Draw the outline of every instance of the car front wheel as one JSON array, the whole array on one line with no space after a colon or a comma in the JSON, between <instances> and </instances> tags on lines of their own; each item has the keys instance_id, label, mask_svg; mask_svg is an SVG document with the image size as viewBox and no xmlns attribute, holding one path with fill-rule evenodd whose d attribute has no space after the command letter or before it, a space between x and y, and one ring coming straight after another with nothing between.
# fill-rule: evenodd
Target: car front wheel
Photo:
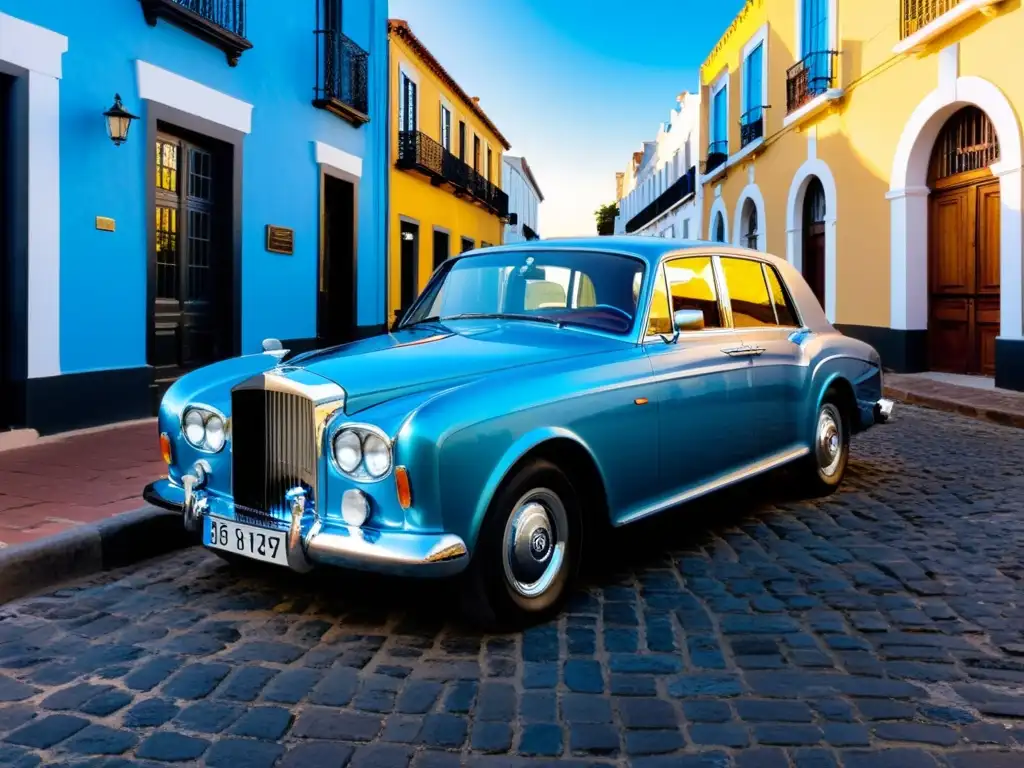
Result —
<instances>
[{"instance_id":1,"label":"car front wheel","mask_svg":"<svg viewBox=\"0 0 1024 768\"><path fill-rule=\"evenodd\" d=\"M822 496L830 494L838 488L844 477L848 462L850 440L848 424L840 407L838 399L830 393L823 399L818 411L811 453L805 458L803 470L805 485L809 495Z\"/></svg>"},{"instance_id":2,"label":"car front wheel","mask_svg":"<svg viewBox=\"0 0 1024 768\"><path fill-rule=\"evenodd\" d=\"M489 624L521 626L545 619L559 610L578 571L581 550L580 509L577 495L569 480L561 470L546 460L535 460L521 467L503 485L490 505L467 576L466 607L474 620Z\"/></svg>"}]
</instances>

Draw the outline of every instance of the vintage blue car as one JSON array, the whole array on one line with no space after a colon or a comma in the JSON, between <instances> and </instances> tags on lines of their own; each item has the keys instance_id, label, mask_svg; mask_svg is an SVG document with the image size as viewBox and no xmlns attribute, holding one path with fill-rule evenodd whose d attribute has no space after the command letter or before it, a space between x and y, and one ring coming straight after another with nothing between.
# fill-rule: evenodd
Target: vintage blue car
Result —
<instances>
[{"instance_id":1,"label":"vintage blue car","mask_svg":"<svg viewBox=\"0 0 1024 768\"><path fill-rule=\"evenodd\" d=\"M774 468L793 463L808 491L823 495L837 488L848 464L850 436L890 417L892 402L882 398L882 369L876 350L833 329L803 277L787 262L762 253L714 243L635 237L538 241L481 249L445 261L389 334L290 357L274 339L264 343L264 352L213 364L183 376L166 392L159 414L160 440L169 475L145 488L147 501L182 513L185 527L201 533L204 545L222 555L260 560L300 571L326 564L410 575L461 575L469 604L481 619L528 621L556 611L578 569L583 549L606 532Z\"/></svg>"}]
</instances>

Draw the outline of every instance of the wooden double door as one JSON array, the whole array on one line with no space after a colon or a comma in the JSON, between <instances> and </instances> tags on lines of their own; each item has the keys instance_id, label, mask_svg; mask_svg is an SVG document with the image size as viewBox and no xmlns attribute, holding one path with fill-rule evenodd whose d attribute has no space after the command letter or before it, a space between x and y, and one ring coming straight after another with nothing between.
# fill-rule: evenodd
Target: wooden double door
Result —
<instances>
[{"instance_id":1,"label":"wooden double door","mask_svg":"<svg viewBox=\"0 0 1024 768\"><path fill-rule=\"evenodd\" d=\"M168 382L193 368L232 356L233 335L233 260L229 211L231 175L227 157L214 146L160 132L155 146L154 251L152 258L154 305L150 329L149 362L154 367L156 381Z\"/></svg>"},{"instance_id":2,"label":"wooden double door","mask_svg":"<svg viewBox=\"0 0 1024 768\"><path fill-rule=\"evenodd\" d=\"M929 218L929 320L928 325L929 365L932 370L953 373L995 375L995 342L1000 326L1000 184L986 171L977 179L935 191L931 196Z\"/></svg>"}]
</instances>

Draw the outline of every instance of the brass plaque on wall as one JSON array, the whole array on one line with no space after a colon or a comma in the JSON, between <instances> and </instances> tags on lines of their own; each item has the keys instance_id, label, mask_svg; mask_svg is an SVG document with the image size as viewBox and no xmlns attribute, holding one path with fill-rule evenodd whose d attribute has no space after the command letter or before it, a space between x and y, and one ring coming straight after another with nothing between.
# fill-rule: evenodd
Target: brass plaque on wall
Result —
<instances>
[{"instance_id":1,"label":"brass plaque on wall","mask_svg":"<svg viewBox=\"0 0 1024 768\"><path fill-rule=\"evenodd\" d=\"M97 230L111 232L115 232L115 221L113 218L97 216L95 220L95 225Z\"/></svg>"},{"instance_id":2,"label":"brass plaque on wall","mask_svg":"<svg viewBox=\"0 0 1024 768\"><path fill-rule=\"evenodd\" d=\"M288 255L293 255L294 249L294 229L272 225L266 225L266 250L273 253Z\"/></svg>"}]
</instances>

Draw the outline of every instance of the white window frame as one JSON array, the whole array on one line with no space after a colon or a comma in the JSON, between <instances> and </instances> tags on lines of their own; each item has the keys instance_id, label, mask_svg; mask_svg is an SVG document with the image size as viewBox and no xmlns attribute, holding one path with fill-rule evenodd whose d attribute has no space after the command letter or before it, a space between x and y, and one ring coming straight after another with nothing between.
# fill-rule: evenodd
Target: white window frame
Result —
<instances>
[{"instance_id":1,"label":"white window frame","mask_svg":"<svg viewBox=\"0 0 1024 768\"><path fill-rule=\"evenodd\" d=\"M398 105L399 115L398 127L400 132L406 128L403 123L404 109L404 88L403 77L409 80L416 85L416 94L413 126L413 130L419 131L420 127L420 114L421 92L418 74L414 68L401 61L399 64L399 101Z\"/></svg>"},{"instance_id":2,"label":"white window frame","mask_svg":"<svg viewBox=\"0 0 1024 768\"><path fill-rule=\"evenodd\" d=\"M741 70L741 116L755 106L765 107L768 103L768 26L766 22L750 39L743 48ZM748 68L747 61L758 45L762 45L761 78L761 93L759 106L746 103L747 95L747 89L746 85Z\"/></svg>"},{"instance_id":3,"label":"white window frame","mask_svg":"<svg viewBox=\"0 0 1024 768\"><path fill-rule=\"evenodd\" d=\"M795 61L799 62L811 52L803 51L803 41L802 36L804 23L803 16L803 0L794 0L796 25L795 46L796 54ZM828 40L829 50L838 50L838 0L828 0Z\"/></svg>"},{"instance_id":4,"label":"white window frame","mask_svg":"<svg viewBox=\"0 0 1024 768\"><path fill-rule=\"evenodd\" d=\"M456 140L455 133L457 129L456 113L448 99L443 96L440 97L439 120L439 143L447 150L451 152ZM448 143L446 146L444 140L443 120L445 111L447 111L450 119Z\"/></svg>"},{"instance_id":5,"label":"white window frame","mask_svg":"<svg viewBox=\"0 0 1024 768\"><path fill-rule=\"evenodd\" d=\"M716 141L716 130L714 106L716 97L719 92L724 89L728 89L730 72L727 67L714 82L709 90L709 117L709 138L710 136L709 146ZM728 153L729 125L729 95L727 90L725 98L725 115L724 120L726 128L725 133L727 148Z\"/></svg>"}]
</instances>

